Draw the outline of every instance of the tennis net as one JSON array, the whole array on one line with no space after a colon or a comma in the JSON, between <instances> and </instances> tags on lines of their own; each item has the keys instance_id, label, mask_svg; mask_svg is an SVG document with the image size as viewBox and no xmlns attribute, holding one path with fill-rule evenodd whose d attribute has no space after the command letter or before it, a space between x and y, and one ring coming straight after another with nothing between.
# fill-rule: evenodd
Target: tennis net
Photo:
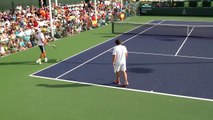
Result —
<instances>
[{"instance_id":1,"label":"tennis net","mask_svg":"<svg viewBox=\"0 0 213 120\"><path fill-rule=\"evenodd\" d=\"M115 22L113 23L112 24L112 33L119 34L130 34L143 35L147 35L166 36L173 36L188 37L186 36L194 37L209 38L213 38L213 34L210 32L213 31L213 25L186 25L170 24L166 24L148 23L143 23L125 22Z\"/></svg>"}]
</instances>

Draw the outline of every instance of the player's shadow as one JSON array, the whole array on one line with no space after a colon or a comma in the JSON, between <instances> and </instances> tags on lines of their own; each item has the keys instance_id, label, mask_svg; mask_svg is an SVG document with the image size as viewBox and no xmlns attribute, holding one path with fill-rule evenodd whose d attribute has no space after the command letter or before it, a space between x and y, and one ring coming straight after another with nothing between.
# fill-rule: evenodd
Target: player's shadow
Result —
<instances>
[{"instance_id":1,"label":"player's shadow","mask_svg":"<svg viewBox=\"0 0 213 120\"><path fill-rule=\"evenodd\" d=\"M0 66L3 65L23 65L23 64L27 65L31 65L35 64L35 61L16 61L12 62L0 62Z\"/></svg>"},{"instance_id":2,"label":"player's shadow","mask_svg":"<svg viewBox=\"0 0 213 120\"><path fill-rule=\"evenodd\" d=\"M150 69L142 67L131 67L127 69L128 72L137 73L152 73L153 71L153 69Z\"/></svg>"},{"instance_id":3,"label":"player's shadow","mask_svg":"<svg viewBox=\"0 0 213 120\"><path fill-rule=\"evenodd\" d=\"M0 62L0 66L3 65L39 65L35 62L37 61L13 61L11 62ZM56 63L57 61L57 59L49 59L47 63Z\"/></svg>"},{"instance_id":4,"label":"player's shadow","mask_svg":"<svg viewBox=\"0 0 213 120\"><path fill-rule=\"evenodd\" d=\"M73 84L57 84L53 85L47 84L38 84L37 86L41 87L52 88L71 88L74 87L72 88L77 87L87 87L92 85L81 84L75 83L71 83Z\"/></svg>"}]
</instances>

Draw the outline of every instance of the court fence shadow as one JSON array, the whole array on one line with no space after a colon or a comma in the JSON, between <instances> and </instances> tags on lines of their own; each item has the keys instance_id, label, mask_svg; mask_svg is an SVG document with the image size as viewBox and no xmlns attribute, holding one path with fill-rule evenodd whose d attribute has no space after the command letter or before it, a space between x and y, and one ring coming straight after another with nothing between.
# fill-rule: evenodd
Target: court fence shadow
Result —
<instances>
[{"instance_id":1,"label":"court fence shadow","mask_svg":"<svg viewBox=\"0 0 213 120\"><path fill-rule=\"evenodd\" d=\"M56 84L52 85L48 84L39 84L36 86L40 87L53 88L69 88L82 87L88 87L92 85L81 84L75 83L71 83L73 84Z\"/></svg>"}]
</instances>

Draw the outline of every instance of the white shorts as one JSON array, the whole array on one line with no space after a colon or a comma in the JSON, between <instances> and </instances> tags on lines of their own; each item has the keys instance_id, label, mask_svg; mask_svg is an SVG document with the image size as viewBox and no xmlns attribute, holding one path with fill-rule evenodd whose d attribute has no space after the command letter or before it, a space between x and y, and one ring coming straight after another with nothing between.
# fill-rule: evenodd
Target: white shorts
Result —
<instances>
[{"instance_id":1,"label":"white shorts","mask_svg":"<svg viewBox=\"0 0 213 120\"><path fill-rule=\"evenodd\" d=\"M114 72L125 71L126 71L126 64L121 64L119 65L115 64L114 68Z\"/></svg>"}]
</instances>

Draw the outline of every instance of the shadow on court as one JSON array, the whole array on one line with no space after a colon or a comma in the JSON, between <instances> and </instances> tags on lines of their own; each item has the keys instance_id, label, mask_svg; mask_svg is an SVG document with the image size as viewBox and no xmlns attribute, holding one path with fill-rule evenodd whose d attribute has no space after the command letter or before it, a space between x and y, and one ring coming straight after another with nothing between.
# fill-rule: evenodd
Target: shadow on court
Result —
<instances>
[{"instance_id":1,"label":"shadow on court","mask_svg":"<svg viewBox=\"0 0 213 120\"><path fill-rule=\"evenodd\" d=\"M131 67L133 68L128 68L127 72L128 70L128 72L137 73L152 73L153 71L153 69L146 68L142 67Z\"/></svg>"},{"instance_id":2,"label":"shadow on court","mask_svg":"<svg viewBox=\"0 0 213 120\"><path fill-rule=\"evenodd\" d=\"M36 62L36 60L32 61L21 61L7 62L0 62L0 66L3 65L38 65ZM49 59L47 63L56 63L57 61L57 59ZM44 63L43 61L42 63Z\"/></svg>"},{"instance_id":3,"label":"shadow on court","mask_svg":"<svg viewBox=\"0 0 213 120\"><path fill-rule=\"evenodd\" d=\"M87 87L92 85L88 85L82 84L74 83L72 84L59 84L55 85L45 84L38 84L37 86L41 87L52 88L71 88L74 87L72 88L77 87Z\"/></svg>"}]
</instances>

